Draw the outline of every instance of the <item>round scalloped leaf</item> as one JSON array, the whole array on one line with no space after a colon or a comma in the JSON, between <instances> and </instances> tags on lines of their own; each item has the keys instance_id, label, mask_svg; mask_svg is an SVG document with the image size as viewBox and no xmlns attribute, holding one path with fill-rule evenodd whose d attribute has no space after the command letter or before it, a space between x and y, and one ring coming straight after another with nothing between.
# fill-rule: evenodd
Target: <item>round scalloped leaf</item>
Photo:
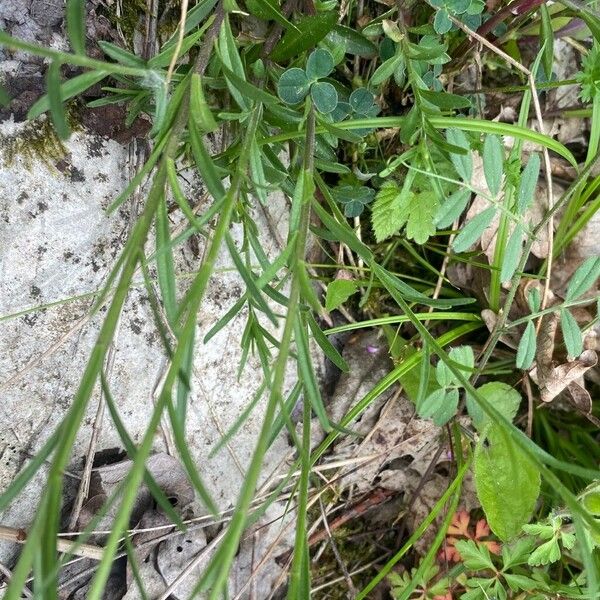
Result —
<instances>
[{"instance_id":1,"label":"round scalloped leaf","mask_svg":"<svg viewBox=\"0 0 600 600\"><path fill-rule=\"evenodd\" d=\"M309 80L314 81L328 76L332 71L334 67L334 63L332 55L328 51L321 48L317 48L309 55L306 66L306 74Z\"/></svg>"},{"instance_id":2,"label":"round scalloped leaf","mask_svg":"<svg viewBox=\"0 0 600 600\"><path fill-rule=\"evenodd\" d=\"M364 210L364 205L361 201L357 200L352 200L344 204L344 213L346 217L351 218L357 217L361 215Z\"/></svg>"},{"instance_id":3,"label":"round scalloped leaf","mask_svg":"<svg viewBox=\"0 0 600 600\"><path fill-rule=\"evenodd\" d=\"M452 23L449 17L448 13L445 9L441 9L436 12L433 25L436 33L441 34L447 33L452 27Z\"/></svg>"},{"instance_id":4,"label":"round scalloped leaf","mask_svg":"<svg viewBox=\"0 0 600 600\"><path fill-rule=\"evenodd\" d=\"M358 88L351 93L349 100L349 102L354 111L361 114L368 114L373 107L374 103L374 96L367 88Z\"/></svg>"},{"instance_id":5,"label":"round scalloped leaf","mask_svg":"<svg viewBox=\"0 0 600 600\"><path fill-rule=\"evenodd\" d=\"M277 89L279 97L287 104L296 104L303 100L309 92L310 84L305 72L299 68L292 68L283 72L278 82Z\"/></svg>"},{"instance_id":6,"label":"round scalloped leaf","mask_svg":"<svg viewBox=\"0 0 600 600\"><path fill-rule=\"evenodd\" d=\"M336 108L338 101L338 95L334 86L327 82L317 82L312 84L311 89L311 96L315 106L319 112L326 114L330 113Z\"/></svg>"}]
</instances>

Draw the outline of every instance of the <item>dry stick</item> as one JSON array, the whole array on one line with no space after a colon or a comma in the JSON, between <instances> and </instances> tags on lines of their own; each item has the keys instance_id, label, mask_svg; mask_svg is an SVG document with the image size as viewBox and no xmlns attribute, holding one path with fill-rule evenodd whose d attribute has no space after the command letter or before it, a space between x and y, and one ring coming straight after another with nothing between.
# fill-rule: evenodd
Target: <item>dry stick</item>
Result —
<instances>
[{"instance_id":1,"label":"dry stick","mask_svg":"<svg viewBox=\"0 0 600 600\"><path fill-rule=\"evenodd\" d=\"M450 16L451 21L456 25L465 33L478 41L503 59L509 64L527 76L539 130L541 134L545 134L545 129L534 77L531 71L490 42L484 37L470 29L454 17ZM552 264L554 229L554 224L553 211L548 221L548 252L546 278L541 306L542 311L546 306L550 290L550 282L552 271ZM547 190L548 211L552 211L554 205L552 181L551 166L548 149L542 145L542 152L544 159L545 175ZM541 325L541 317L539 317L535 332L538 332Z\"/></svg>"},{"instance_id":2,"label":"dry stick","mask_svg":"<svg viewBox=\"0 0 600 600\"><path fill-rule=\"evenodd\" d=\"M74 548L74 542L58 538L57 543L57 550L61 552L95 560L101 560L103 555L104 549L101 547L89 544L80 544ZM12 527L0 525L0 539L22 544L26 543L28 538L27 533L24 529L20 529Z\"/></svg>"},{"instance_id":3,"label":"dry stick","mask_svg":"<svg viewBox=\"0 0 600 600\"><path fill-rule=\"evenodd\" d=\"M329 540L335 558L342 572L349 591L350 598L355 598L358 591L354 585L345 564L339 552L339 550L330 530L327 517L323 503L321 498L319 498L319 504L323 520L323 524Z\"/></svg>"},{"instance_id":4,"label":"dry stick","mask_svg":"<svg viewBox=\"0 0 600 600\"><path fill-rule=\"evenodd\" d=\"M12 572L4 564L0 562L0 571L5 577L6 581L10 581L12 577ZM28 588L24 586L21 592L25 597L29 598L33 598L33 594L31 592ZM1 587L5 588L6 584Z\"/></svg>"},{"instance_id":5,"label":"dry stick","mask_svg":"<svg viewBox=\"0 0 600 600\"><path fill-rule=\"evenodd\" d=\"M181 14L178 29L179 29L177 43L170 63L167 72L165 79L165 89L168 89L181 49L183 41L188 8L188 0L181 0Z\"/></svg>"}]
</instances>

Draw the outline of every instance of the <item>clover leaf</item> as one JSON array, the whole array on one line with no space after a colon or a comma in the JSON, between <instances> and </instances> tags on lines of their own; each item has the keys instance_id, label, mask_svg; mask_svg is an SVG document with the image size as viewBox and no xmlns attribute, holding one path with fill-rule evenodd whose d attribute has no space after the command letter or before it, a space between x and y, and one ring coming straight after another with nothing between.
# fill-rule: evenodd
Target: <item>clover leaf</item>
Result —
<instances>
[{"instance_id":1,"label":"clover leaf","mask_svg":"<svg viewBox=\"0 0 600 600\"><path fill-rule=\"evenodd\" d=\"M310 83L304 70L299 68L292 68L285 71L280 77L277 88L280 98L287 104L297 104L305 98L309 91L310 87Z\"/></svg>"},{"instance_id":2,"label":"clover leaf","mask_svg":"<svg viewBox=\"0 0 600 600\"><path fill-rule=\"evenodd\" d=\"M333 56L326 50L318 48L309 55L305 70L297 67L288 69L281 75L277 87L279 97L287 104L296 104L303 100L310 91L313 103L319 112L323 114L333 113L338 104L338 94L336 88L330 83L319 80L329 75L334 67Z\"/></svg>"},{"instance_id":3,"label":"clover leaf","mask_svg":"<svg viewBox=\"0 0 600 600\"><path fill-rule=\"evenodd\" d=\"M375 190L365 186L360 186L342 185L334 188L333 193L336 200L344 206L344 212L345 216L351 218L360 216L364 210L365 206L371 202L375 196Z\"/></svg>"}]
</instances>

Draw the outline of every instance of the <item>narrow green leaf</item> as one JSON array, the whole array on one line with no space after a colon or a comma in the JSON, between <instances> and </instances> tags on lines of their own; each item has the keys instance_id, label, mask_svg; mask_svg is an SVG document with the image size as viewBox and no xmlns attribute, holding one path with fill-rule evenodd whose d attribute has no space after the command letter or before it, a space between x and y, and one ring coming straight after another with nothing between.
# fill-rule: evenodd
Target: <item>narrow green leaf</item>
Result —
<instances>
[{"instance_id":1,"label":"narrow green leaf","mask_svg":"<svg viewBox=\"0 0 600 600\"><path fill-rule=\"evenodd\" d=\"M270 58L274 61L281 62L298 55L307 50L314 48L327 34L337 23L338 15L337 11L321 12L316 15L312 15L301 17L297 20L295 30L289 29L270 54Z\"/></svg>"},{"instance_id":2,"label":"narrow green leaf","mask_svg":"<svg viewBox=\"0 0 600 600\"><path fill-rule=\"evenodd\" d=\"M509 421L512 422L518 411L522 399L520 393L505 382L493 381L480 386L477 390L478 394L486 400ZM476 401L467 393L466 404L468 412L477 430L482 433L488 424L492 423L490 417L484 412Z\"/></svg>"},{"instance_id":3,"label":"narrow green leaf","mask_svg":"<svg viewBox=\"0 0 600 600\"><path fill-rule=\"evenodd\" d=\"M271 94L255 86L237 75L230 69L226 65L222 63L222 69L226 79L230 81L231 84L237 88L239 92L256 102L260 102L263 104L274 104L278 103L277 98Z\"/></svg>"},{"instance_id":4,"label":"narrow green leaf","mask_svg":"<svg viewBox=\"0 0 600 600\"><path fill-rule=\"evenodd\" d=\"M456 191L444 202L438 208L434 221L438 229L451 226L456 219L462 214L468 203L472 192L466 188L461 188Z\"/></svg>"},{"instance_id":5,"label":"narrow green leaf","mask_svg":"<svg viewBox=\"0 0 600 600\"><path fill-rule=\"evenodd\" d=\"M472 105L471 101L467 98L446 92L438 92L421 89L419 89L418 92L420 96L435 106L436 106L443 110L451 110L467 108L471 107Z\"/></svg>"},{"instance_id":6,"label":"narrow green leaf","mask_svg":"<svg viewBox=\"0 0 600 600\"><path fill-rule=\"evenodd\" d=\"M543 49L542 62L547 80L550 81L552 77L552 73L554 58L554 33L550 13L546 3L542 3L539 8L541 17L541 41L543 44Z\"/></svg>"},{"instance_id":7,"label":"narrow green leaf","mask_svg":"<svg viewBox=\"0 0 600 600\"><path fill-rule=\"evenodd\" d=\"M453 164L457 172L465 182L469 183L472 175L472 159L468 139L461 129L449 128L446 133L446 140L452 145L461 148L467 152L464 154L458 154L452 153L450 157Z\"/></svg>"},{"instance_id":8,"label":"narrow green leaf","mask_svg":"<svg viewBox=\"0 0 600 600\"><path fill-rule=\"evenodd\" d=\"M143 68L146 67L146 63L143 59L129 51L116 45L106 41L101 40L97 42L106 55L118 62L124 65L134 67L139 67Z\"/></svg>"},{"instance_id":9,"label":"narrow green leaf","mask_svg":"<svg viewBox=\"0 0 600 600\"><path fill-rule=\"evenodd\" d=\"M525 370L529 369L532 364L535 357L537 344L535 328L533 322L534 321L529 321L518 346L516 360L516 364L517 368Z\"/></svg>"},{"instance_id":10,"label":"narrow green leaf","mask_svg":"<svg viewBox=\"0 0 600 600\"><path fill-rule=\"evenodd\" d=\"M190 86L190 116L196 124L200 132L205 133L211 132L217 129L218 125L205 99L200 75L194 72L191 77Z\"/></svg>"},{"instance_id":11,"label":"narrow green leaf","mask_svg":"<svg viewBox=\"0 0 600 600\"><path fill-rule=\"evenodd\" d=\"M499 137L494 135L487 135L485 138L482 157L484 173L487 185L490 192L493 197L497 196L500 190L503 174L504 152L503 146Z\"/></svg>"},{"instance_id":12,"label":"narrow green leaf","mask_svg":"<svg viewBox=\"0 0 600 600\"><path fill-rule=\"evenodd\" d=\"M501 540L508 541L520 534L522 526L528 522L531 517L539 494L541 481L539 470L531 460L511 439L502 424L490 424L478 443L474 454L474 473L477 494L491 529Z\"/></svg>"},{"instance_id":13,"label":"narrow green leaf","mask_svg":"<svg viewBox=\"0 0 600 600\"><path fill-rule=\"evenodd\" d=\"M504 254L501 269L501 281L506 282L510 280L514 274L521 258L522 252L523 237L524 233L522 225L517 223L508 240Z\"/></svg>"},{"instance_id":14,"label":"narrow green leaf","mask_svg":"<svg viewBox=\"0 0 600 600\"><path fill-rule=\"evenodd\" d=\"M216 199L221 198L225 193L224 188L211 155L209 154L199 133L196 129L194 122L190 119L189 134L190 143L196 166L210 194Z\"/></svg>"},{"instance_id":15,"label":"narrow green leaf","mask_svg":"<svg viewBox=\"0 0 600 600\"><path fill-rule=\"evenodd\" d=\"M571 359L577 358L583 351L583 341L581 332L577 323L570 311L563 309L561 312L561 327L564 341L567 351L568 357Z\"/></svg>"},{"instance_id":16,"label":"narrow green leaf","mask_svg":"<svg viewBox=\"0 0 600 600\"><path fill-rule=\"evenodd\" d=\"M171 240L166 203L166 198L163 198L159 204L156 216L156 256L157 276L165 313L170 326L176 331L177 327L176 318L177 310L175 273Z\"/></svg>"},{"instance_id":17,"label":"narrow green leaf","mask_svg":"<svg viewBox=\"0 0 600 600\"><path fill-rule=\"evenodd\" d=\"M154 56L147 61L147 66L152 69L156 69L165 68L169 66L172 60L174 51L176 50L177 46L176 44L169 44L167 47L166 43L162 51L158 54ZM209 20L200 30L186 36L183 40L179 52L179 56L183 56L189 52L199 41L210 24L212 20ZM187 27L187 20L186 22L186 29Z\"/></svg>"},{"instance_id":18,"label":"narrow green leaf","mask_svg":"<svg viewBox=\"0 0 600 600\"><path fill-rule=\"evenodd\" d=\"M366 37L361 33L352 28L341 25L336 25L327 35L327 40L336 45L344 45L345 52L352 55L357 55L366 58L371 58L376 54L377 50L376 46Z\"/></svg>"},{"instance_id":19,"label":"narrow green leaf","mask_svg":"<svg viewBox=\"0 0 600 600\"><path fill-rule=\"evenodd\" d=\"M533 201L539 176L540 166L540 159L538 154L532 154L526 166L522 171L517 197L517 214L523 215Z\"/></svg>"},{"instance_id":20,"label":"narrow green leaf","mask_svg":"<svg viewBox=\"0 0 600 600\"><path fill-rule=\"evenodd\" d=\"M596 256L591 256L586 259L578 268L569 282L565 298L567 302L575 300L581 296L591 288L597 281L600 276L600 257Z\"/></svg>"},{"instance_id":21,"label":"narrow green leaf","mask_svg":"<svg viewBox=\"0 0 600 600\"><path fill-rule=\"evenodd\" d=\"M47 85L49 105L52 120L57 133L60 139L67 139L70 135L70 129L67 123L63 105L60 84L60 64L56 61L52 61L48 67L47 78Z\"/></svg>"},{"instance_id":22,"label":"narrow green leaf","mask_svg":"<svg viewBox=\"0 0 600 600\"><path fill-rule=\"evenodd\" d=\"M0 107L6 106L11 102L11 98L4 86L0 83Z\"/></svg>"},{"instance_id":23,"label":"narrow green leaf","mask_svg":"<svg viewBox=\"0 0 600 600\"><path fill-rule=\"evenodd\" d=\"M274 0L250 0L247 4L251 13L265 20L271 20L278 23L287 29L297 30L296 26L287 19L282 13L276 1Z\"/></svg>"},{"instance_id":24,"label":"narrow green leaf","mask_svg":"<svg viewBox=\"0 0 600 600\"><path fill-rule=\"evenodd\" d=\"M403 59L402 55L398 54L384 61L375 71L371 77L370 82L371 86L376 86L384 82L392 76L399 65L403 64Z\"/></svg>"},{"instance_id":25,"label":"narrow green leaf","mask_svg":"<svg viewBox=\"0 0 600 600\"><path fill-rule=\"evenodd\" d=\"M66 15L67 29L69 40L74 51L78 54L85 55L86 19L86 15L85 0L67 0L66 5Z\"/></svg>"},{"instance_id":26,"label":"narrow green leaf","mask_svg":"<svg viewBox=\"0 0 600 600\"><path fill-rule=\"evenodd\" d=\"M326 294L325 308L329 313L340 306L359 289L355 281L343 279L336 279L328 284Z\"/></svg>"},{"instance_id":27,"label":"narrow green leaf","mask_svg":"<svg viewBox=\"0 0 600 600\"><path fill-rule=\"evenodd\" d=\"M231 28L228 16L224 20L219 33L218 46L222 62L231 71L241 80L246 81L246 76L244 66L238 52L235 40ZM227 79L228 88L232 96L242 111L249 111L252 105L243 93Z\"/></svg>"},{"instance_id":28,"label":"narrow green leaf","mask_svg":"<svg viewBox=\"0 0 600 600\"><path fill-rule=\"evenodd\" d=\"M496 212L496 207L491 206L486 209L474 217L464 226L462 230L455 239L452 245L455 252L461 252L465 251L473 245L481 236L492 221Z\"/></svg>"},{"instance_id":29,"label":"narrow green leaf","mask_svg":"<svg viewBox=\"0 0 600 600\"><path fill-rule=\"evenodd\" d=\"M320 328L311 312L307 312L306 318L310 329L315 340L321 348L326 356L343 372L349 372L349 366L340 354Z\"/></svg>"}]
</instances>

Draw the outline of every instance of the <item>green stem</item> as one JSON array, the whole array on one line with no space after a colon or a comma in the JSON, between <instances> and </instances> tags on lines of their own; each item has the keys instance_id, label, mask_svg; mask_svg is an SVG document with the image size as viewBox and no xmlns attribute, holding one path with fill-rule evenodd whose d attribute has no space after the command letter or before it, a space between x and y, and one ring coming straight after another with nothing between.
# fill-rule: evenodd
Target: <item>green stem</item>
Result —
<instances>
[{"instance_id":1,"label":"green stem","mask_svg":"<svg viewBox=\"0 0 600 600\"><path fill-rule=\"evenodd\" d=\"M215 600L219 597L226 584L232 562L236 554L255 492L264 457L268 448L268 442L277 406L283 403L283 389L294 328L301 300L301 277L299 271L303 266L310 216L310 197L306 198L306 193L295 200L301 201L298 235L295 242L295 249L289 265L293 275L291 285L287 314L278 355L274 366L271 390L265 411L265 416L256 447L250 463L230 525L219 550L212 559L202 579L197 586L197 591L203 589L211 578L212 588L209 598ZM306 138L303 170L300 176L306 182L307 175L312 182L315 129L315 118L314 109L311 105L307 119Z\"/></svg>"}]
</instances>

